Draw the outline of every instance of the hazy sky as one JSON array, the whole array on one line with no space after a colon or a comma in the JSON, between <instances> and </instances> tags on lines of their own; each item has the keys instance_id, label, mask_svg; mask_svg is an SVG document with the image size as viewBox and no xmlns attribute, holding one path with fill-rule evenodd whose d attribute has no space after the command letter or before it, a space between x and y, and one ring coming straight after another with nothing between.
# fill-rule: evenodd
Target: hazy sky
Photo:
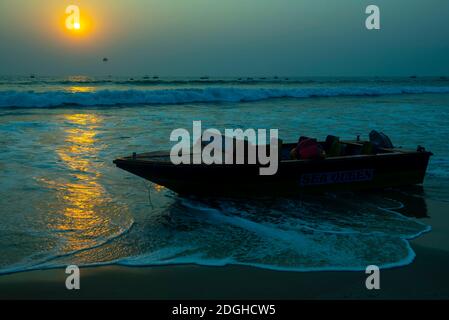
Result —
<instances>
[{"instance_id":1,"label":"hazy sky","mask_svg":"<svg viewBox=\"0 0 449 320\"><path fill-rule=\"evenodd\" d=\"M84 74L91 75L127 75L196 76L200 75L221 76L258 75L310 76L393 75L449 75L449 1L445 0L337 0L41 0L0 0L0 74L7 75L23 74L56 75ZM64 28L65 9L70 4L80 5L82 22L89 22L90 28L80 35L73 35ZM365 30L365 7L370 4L377 4L381 10L381 30ZM104 57L111 59L106 64L100 60Z\"/></svg>"}]
</instances>

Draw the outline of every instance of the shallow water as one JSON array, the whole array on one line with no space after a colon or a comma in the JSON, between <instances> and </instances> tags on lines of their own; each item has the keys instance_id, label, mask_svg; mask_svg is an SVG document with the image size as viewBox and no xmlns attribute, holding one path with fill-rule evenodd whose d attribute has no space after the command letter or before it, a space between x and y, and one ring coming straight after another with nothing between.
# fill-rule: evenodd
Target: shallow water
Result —
<instances>
[{"instance_id":1,"label":"shallow water","mask_svg":"<svg viewBox=\"0 0 449 320\"><path fill-rule=\"evenodd\" d=\"M279 79L264 80L212 79L200 81L164 79L131 81L127 79L96 79L78 77L67 79L0 79L0 273L73 264L86 265L110 263L136 266L179 263L195 263L209 265L241 264L281 270L361 270L371 263L386 267L409 264L415 256L407 241L431 229L423 217L433 214L426 210L426 199L449 201L449 167L447 141L449 134L449 81L442 79ZM203 127L226 128L279 128L281 139L294 142L300 134L324 138L329 132L348 140L360 133L364 138L372 128L386 132L395 144L408 148L421 144L433 153L423 190L414 188L373 193L330 193L320 196L306 196L296 199L248 200L180 198L174 193L116 168L111 161L120 155L170 148L169 134L175 128L191 128L193 120L202 120Z\"/></svg>"}]
</instances>

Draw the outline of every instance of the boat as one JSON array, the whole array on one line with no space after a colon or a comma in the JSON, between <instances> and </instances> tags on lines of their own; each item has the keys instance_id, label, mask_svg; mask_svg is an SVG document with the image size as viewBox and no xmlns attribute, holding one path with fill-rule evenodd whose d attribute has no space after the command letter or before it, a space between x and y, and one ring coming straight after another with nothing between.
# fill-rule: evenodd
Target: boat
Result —
<instances>
[{"instance_id":1,"label":"boat","mask_svg":"<svg viewBox=\"0 0 449 320\"><path fill-rule=\"evenodd\" d=\"M271 196L295 196L305 192L342 191L352 191L389 188L422 184L424 179L429 160L432 153L419 146L414 150L407 150L400 148L378 148L370 154L361 154L363 147L367 142L359 139L352 141L340 141L345 149L345 154L337 156L328 156L322 159L290 159L290 152L298 143L287 143L280 146L278 169L274 175L259 175L260 164L180 164L176 165L171 162L169 152L159 151L132 155L119 158L113 161L117 167L162 186L182 195L215 196L226 197Z\"/></svg>"}]
</instances>

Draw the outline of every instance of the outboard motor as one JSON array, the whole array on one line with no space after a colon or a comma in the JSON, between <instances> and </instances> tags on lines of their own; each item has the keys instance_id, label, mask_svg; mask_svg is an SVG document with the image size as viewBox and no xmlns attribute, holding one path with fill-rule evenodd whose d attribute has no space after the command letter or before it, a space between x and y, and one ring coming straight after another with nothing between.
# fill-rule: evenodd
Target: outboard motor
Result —
<instances>
[{"instance_id":1,"label":"outboard motor","mask_svg":"<svg viewBox=\"0 0 449 320\"><path fill-rule=\"evenodd\" d=\"M369 134L369 139L372 144L377 148L394 148L394 147L390 139L387 135L382 132L379 132L375 130L372 130Z\"/></svg>"}]
</instances>

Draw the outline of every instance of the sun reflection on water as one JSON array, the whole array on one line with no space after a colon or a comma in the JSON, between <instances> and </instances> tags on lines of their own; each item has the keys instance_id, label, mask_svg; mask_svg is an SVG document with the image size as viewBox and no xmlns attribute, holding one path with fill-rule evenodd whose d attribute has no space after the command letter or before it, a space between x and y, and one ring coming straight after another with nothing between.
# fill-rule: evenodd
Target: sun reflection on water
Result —
<instances>
[{"instance_id":1,"label":"sun reflection on water","mask_svg":"<svg viewBox=\"0 0 449 320\"><path fill-rule=\"evenodd\" d=\"M96 166L99 164L95 161L101 148L97 138L98 128L102 122L102 118L94 114L69 114L63 116L63 121L69 125L65 132L64 142L56 149L56 153L62 164L64 172L68 171L70 175L64 175L53 180L41 179L48 187L56 191L57 203L54 218L50 221L49 226L63 241L63 252L70 252L98 245L101 239L106 239L112 235L122 232L120 226L112 223L114 207L111 197L99 181L102 175Z\"/></svg>"},{"instance_id":2,"label":"sun reflection on water","mask_svg":"<svg viewBox=\"0 0 449 320\"><path fill-rule=\"evenodd\" d=\"M69 93L86 93L93 92L95 91L95 87L89 86L72 86L67 89Z\"/></svg>"},{"instance_id":3,"label":"sun reflection on water","mask_svg":"<svg viewBox=\"0 0 449 320\"><path fill-rule=\"evenodd\" d=\"M68 250L79 250L86 246L92 245L90 239L94 239L101 235L102 228L99 228L104 221L104 217L98 215L97 210L101 208L107 200L107 195L104 189L97 179L101 176L95 169L92 163L92 159L97 155L99 150L95 145L97 132L96 130L102 119L94 114L72 114L70 115L65 115L65 120L76 127L75 128L67 129L66 132L65 144L57 149L57 153L59 157L63 162L72 172L71 177L74 182L68 182L59 186L61 200L64 205L63 212L63 218L58 225L54 226L57 231L81 231L82 235L78 232L74 232L71 234L66 234Z\"/></svg>"}]
</instances>

